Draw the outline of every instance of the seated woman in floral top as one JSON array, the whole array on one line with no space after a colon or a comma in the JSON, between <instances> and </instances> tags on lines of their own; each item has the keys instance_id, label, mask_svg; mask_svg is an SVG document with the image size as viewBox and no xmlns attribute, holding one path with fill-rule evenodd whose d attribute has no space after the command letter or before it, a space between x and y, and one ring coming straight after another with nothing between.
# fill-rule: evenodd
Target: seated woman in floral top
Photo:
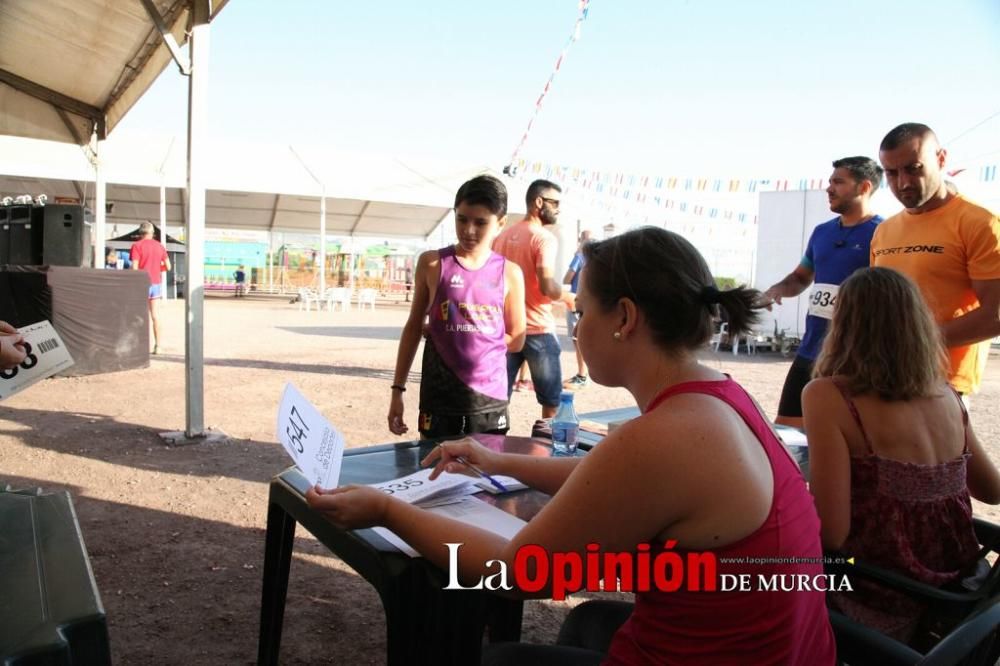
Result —
<instances>
[{"instance_id":1,"label":"seated woman in floral top","mask_svg":"<svg viewBox=\"0 0 1000 666\"><path fill-rule=\"evenodd\" d=\"M835 550L938 587L969 573L975 564L979 547L972 525L971 496L990 504L1000 503L1000 475L974 435L962 397L944 382L947 360L940 333L915 285L903 275L887 268L861 269L842 283L833 319L815 369L816 378L802 391L803 410L809 442L811 486L822 525L823 547ZM852 592L830 593L828 603L863 624L904 641L912 639L923 605L875 584L865 584Z\"/></svg>"}]
</instances>

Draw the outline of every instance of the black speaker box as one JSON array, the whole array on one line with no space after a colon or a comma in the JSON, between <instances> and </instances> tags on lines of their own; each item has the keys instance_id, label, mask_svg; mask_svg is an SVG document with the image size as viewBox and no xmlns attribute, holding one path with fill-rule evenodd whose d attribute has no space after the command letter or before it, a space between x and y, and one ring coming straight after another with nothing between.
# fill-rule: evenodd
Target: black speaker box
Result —
<instances>
[{"instance_id":1,"label":"black speaker box","mask_svg":"<svg viewBox=\"0 0 1000 666\"><path fill-rule=\"evenodd\" d=\"M16 206L0 206L0 264L27 265L38 265L42 263L43 230L40 220L36 220L32 214L32 206L24 205Z\"/></svg>"},{"instance_id":2,"label":"black speaker box","mask_svg":"<svg viewBox=\"0 0 1000 666\"><path fill-rule=\"evenodd\" d=\"M42 263L48 265L63 266L86 267L91 265L90 257L91 249L89 225L85 222L84 207L77 205L50 204L43 207L36 207L34 211L36 218L41 217L43 221L43 242Z\"/></svg>"}]
</instances>

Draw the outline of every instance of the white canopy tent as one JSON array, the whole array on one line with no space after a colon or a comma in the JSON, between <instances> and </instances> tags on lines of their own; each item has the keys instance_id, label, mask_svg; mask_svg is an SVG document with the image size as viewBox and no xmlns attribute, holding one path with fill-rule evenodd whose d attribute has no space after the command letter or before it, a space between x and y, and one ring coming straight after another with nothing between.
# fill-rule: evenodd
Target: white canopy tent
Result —
<instances>
[{"instance_id":1,"label":"white canopy tent","mask_svg":"<svg viewBox=\"0 0 1000 666\"><path fill-rule=\"evenodd\" d=\"M228 0L5 0L0 3L0 136L0 175L0 192L74 198L89 203L95 214L95 263L103 265L106 219L130 224L148 219L185 227L188 248L185 351L187 440L205 437L203 402L203 274L205 226L296 231L313 230L318 215L321 238L330 230L341 234L428 236L447 215L460 180L484 169L440 171L395 158L353 158L285 147L236 146L213 152L207 145L207 87L209 25ZM150 149L150 143L108 140L111 131L172 59L189 79L186 151L175 141ZM12 137L47 140L16 144ZM325 261L325 243L321 243L321 261ZM187 54L178 44L187 41Z\"/></svg>"},{"instance_id":2,"label":"white canopy tent","mask_svg":"<svg viewBox=\"0 0 1000 666\"><path fill-rule=\"evenodd\" d=\"M485 164L460 165L435 159L371 155L314 148L307 150L278 145L209 141L206 150L206 227L319 234L323 191L326 199L326 233L331 235L427 238L450 213L458 186L469 178L482 173L493 173ZM176 228L185 224L182 157L170 138L125 133L108 139L103 151L102 165L107 183L108 222L126 226L160 218L161 184L164 188L166 225ZM75 199L94 205L93 168L79 148L64 144L0 136L0 196L26 194ZM512 209L521 211L521 184L511 184Z\"/></svg>"},{"instance_id":3,"label":"white canopy tent","mask_svg":"<svg viewBox=\"0 0 1000 666\"><path fill-rule=\"evenodd\" d=\"M190 253L187 280L189 291L186 301L186 437L205 437L203 407L203 289L204 171L200 152L206 125L209 24L227 2L222 0L145 0L130 2L108 0L4 0L0 5L0 134L59 141L84 146L97 139L91 155L96 174L95 196L97 263L103 265L105 210L104 174L101 169L101 143L172 59L189 79L186 186L188 211L185 216ZM177 42L188 42L189 53L182 52Z\"/></svg>"},{"instance_id":4,"label":"white canopy tent","mask_svg":"<svg viewBox=\"0 0 1000 666\"><path fill-rule=\"evenodd\" d=\"M105 138L171 61L171 49L177 50L191 19L191 0L136 0L125 2L102 0L4 0L0 10L0 134L37 138L86 145L95 130L100 141ZM219 13L227 0L215 1L209 20ZM157 23L174 42L168 48ZM149 6L158 14L158 20L151 16Z\"/></svg>"}]
</instances>

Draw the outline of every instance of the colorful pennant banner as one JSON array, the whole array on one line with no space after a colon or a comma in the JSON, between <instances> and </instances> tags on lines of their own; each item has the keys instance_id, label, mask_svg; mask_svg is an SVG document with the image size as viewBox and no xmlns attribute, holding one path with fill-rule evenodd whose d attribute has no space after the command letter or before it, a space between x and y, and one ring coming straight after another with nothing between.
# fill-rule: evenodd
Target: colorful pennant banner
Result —
<instances>
[{"instance_id":1,"label":"colorful pennant banner","mask_svg":"<svg viewBox=\"0 0 1000 666\"><path fill-rule=\"evenodd\" d=\"M572 195L585 208L602 210L610 213L632 216L640 209L653 209L667 210L687 216L701 216L720 221L727 221L736 224L757 225L757 210L739 210L682 200L660 194L613 186L575 191L575 187L572 181L564 181L563 192ZM529 180L526 175L521 180Z\"/></svg>"},{"instance_id":2,"label":"colorful pennant banner","mask_svg":"<svg viewBox=\"0 0 1000 666\"><path fill-rule=\"evenodd\" d=\"M578 11L578 16L575 22L573 30L557 59L553 70L547 80L542 91L537 100L527 126L520 140L511 157L510 164L514 164L531 131L533 124L539 113L544 100L551 88L555 77L559 70L570 48L580 37L581 27L589 12L589 0L579 0Z\"/></svg>"},{"instance_id":3,"label":"colorful pennant banner","mask_svg":"<svg viewBox=\"0 0 1000 666\"><path fill-rule=\"evenodd\" d=\"M827 178L715 178L684 176L654 176L592 170L538 161L521 159L511 164L510 174L526 180L538 177L555 180L565 187L574 187L604 197L616 198L633 203L661 208L674 209L680 212L714 218L736 219L756 223L756 215L752 213L728 210L680 201L666 193L687 192L746 194L763 192L825 189ZM998 182L998 164L980 166L977 173L979 182ZM972 169L960 168L947 172L951 177ZM591 204L601 206L595 199Z\"/></svg>"}]
</instances>

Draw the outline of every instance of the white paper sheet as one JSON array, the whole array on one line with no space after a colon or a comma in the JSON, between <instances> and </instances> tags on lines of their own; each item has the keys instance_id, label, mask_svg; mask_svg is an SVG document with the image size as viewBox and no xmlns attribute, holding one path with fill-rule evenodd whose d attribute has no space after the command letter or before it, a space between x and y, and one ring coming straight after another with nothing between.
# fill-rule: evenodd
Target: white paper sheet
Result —
<instances>
[{"instance_id":1,"label":"white paper sheet","mask_svg":"<svg viewBox=\"0 0 1000 666\"><path fill-rule=\"evenodd\" d=\"M434 468L427 468L406 476L388 481L369 485L393 497L414 505L419 505L425 502L467 495L480 491L475 485L472 478L461 474L443 473L432 482L429 478Z\"/></svg>"},{"instance_id":2,"label":"white paper sheet","mask_svg":"<svg viewBox=\"0 0 1000 666\"><path fill-rule=\"evenodd\" d=\"M57 332L48 320L44 320L18 329L25 341L25 349L28 355L21 364L10 369L0 371L0 399L4 399L21 391L39 381L72 366L74 362Z\"/></svg>"},{"instance_id":3,"label":"white paper sheet","mask_svg":"<svg viewBox=\"0 0 1000 666\"><path fill-rule=\"evenodd\" d=\"M509 539L513 538L527 523L523 520L474 497L466 497L450 503L427 508L428 511L460 521L494 533ZM394 533L384 527L377 527L373 530L403 552L411 557L419 557L418 553Z\"/></svg>"},{"instance_id":4,"label":"white paper sheet","mask_svg":"<svg viewBox=\"0 0 1000 666\"><path fill-rule=\"evenodd\" d=\"M775 430L780 438L786 446L799 446L803 447L808 446L807 439L805 433L798 429L781 425L775 425Z\"/></svg>"},{"instance_id":5,"label":"white paper sheet","mask_svg":"<svg viewBox=\"0 0 1000 666\"><path fill-rule=\"evenodd\" d=\"M312 483L328 489L338 486L345 442L343 436L293 385L289 383L285 388L278 411L276 431L278 439L307 479Z\"/></svg>"}]
</instances>

